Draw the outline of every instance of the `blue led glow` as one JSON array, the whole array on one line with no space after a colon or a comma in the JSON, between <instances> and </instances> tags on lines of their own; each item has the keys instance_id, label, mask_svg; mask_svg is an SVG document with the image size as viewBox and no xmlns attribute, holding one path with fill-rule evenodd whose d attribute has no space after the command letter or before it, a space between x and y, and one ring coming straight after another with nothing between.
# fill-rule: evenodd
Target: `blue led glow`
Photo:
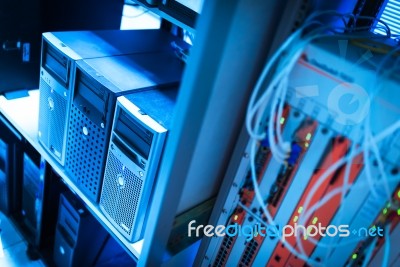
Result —
<instances>
[{"instance_id":1,"label":"blue led glow","mask_svg":"<svg viewBox=\"0 0 400 267\"><path fill-rule=\"evenodd\" d=\"M400 1L398 0L388 0L387 4L384 9L380 17L380 19L387 23L390 28L392 36L392 38L397 38L400 33ZM376 29L375 28L374 33L376 33L386 35L386 34L385 30L381 27ZM381 26L381 23L377 25Z\"/></svg>"}]
</instances>

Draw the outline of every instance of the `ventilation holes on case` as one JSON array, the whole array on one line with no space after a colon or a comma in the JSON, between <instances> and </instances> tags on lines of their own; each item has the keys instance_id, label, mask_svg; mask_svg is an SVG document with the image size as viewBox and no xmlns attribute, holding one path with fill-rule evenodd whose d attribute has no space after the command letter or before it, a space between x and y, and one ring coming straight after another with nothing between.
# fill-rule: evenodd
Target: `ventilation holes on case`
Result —
<instances>
[{"instance_id":1,"label":"ventilation holes on case","mask_svg":"<svg viewBox=\"0 0 400 267\"><path fill-rule=\"evenodd\" d=\"M65 147L63 141L65 129L67 102L64 98L57 93L51 93L51 88L41 77L39 86L40 90L39 121L39 130L42 134L41 139L47 148L53 147L53 151L58 151L56 157L60 159L63 153ZM51 96L54 102L54 110L50 110L48 107L48 100Z\"/></svg>"},{"instance_id":2,"label":"ventilation holes on case","mask_svg":"<svg viewBox=\"0 0 400 267\"><path fill-rule=\"evenodd\" d=\"M103 152L105 151L106 143L104 138L100 143L99 140L95 140L93 132L101 131L103 135L107 135L104 130L98 127L88 118L73 104L72 105L70 116L70 121L73 122L69 126L68 136L70 137L67 152L66 168L79 188L93 200L96 201L99 194L99 189L98 185L101 180L102 163L105 156ZM86 126L89 133L89 137L82 138L82 128Z\"/></svg>"},{"instance_id":3,"label":"ventilation holes on case","mask_svg":"<svg viewBox=\"0 0 400 267\"><path fill-rule=\"evenodd\" d=\"M127 168L122 169L122 164L114 154L110 151L108 156L102 191L100 198L100 205L102 205L104 209L113 219L118 228L124 231L131 236L137 212L140 196L142 192L143 181ZM125 178L125 183L122 188L116 179L116 178L121 176ZM120 225L125 225L128 229L124 227L120 227Z\"/></svg>"}]
</instances>

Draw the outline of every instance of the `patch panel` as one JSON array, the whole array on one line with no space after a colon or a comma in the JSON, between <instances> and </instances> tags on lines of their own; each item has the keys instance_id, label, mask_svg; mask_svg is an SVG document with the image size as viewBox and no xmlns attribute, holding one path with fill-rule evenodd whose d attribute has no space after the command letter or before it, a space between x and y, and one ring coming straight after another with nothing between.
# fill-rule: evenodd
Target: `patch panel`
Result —
<instances>
[{"instance_id":1,"label":"patch panel","mask_svg":"<svg viewBox=\"0 0 400 267\"><path fill-rule=\"evenodd\" d=\"M310 219L306 225L313 225L317 224L323 227L328 227L332 219L338 210L341 204L341 198L340 194L336 194L325 204L310 216ZM332 192L341 190L344 184L345 168L340 168L338 172L334 175L327 186L323 195L320 199ZM351 164L350 169L348 183L353 184L358 177L361 171L362 166L362 155L359 155ZM305 238L299 241L302 245L305 253L308 258L312 253L316 246L315 244L310 242ZM289 259L287 263L288 266L301 266L307 263L292 254ZM323 236L318 234L312 238L318 242ZM298 242L294 248L298 248L299 244ZM320 190L324 190L322 185ZM316 202L310 205L318 203L318 199Z\"/></svg>"},{"instance_id":2,"label":"patch panel","mask_svg":"<svg viewBox=\"0 0 400 267\"><path fill-rule=\"evenodd\" d=\"M379 136L383 130L397 122L400 115L398 104L399 97L393 88L398 87L398 80L388 76L381 80L382 88L375 92L372 88L376 70L363 62L359 61L362 50L353 44L351 40L343 37L343 40L323 38L306 46L301 57L295 64L289 75L287 92L282 89L286 82L279 82L266 90L283 90L270 93L275 97L285 95L286 107L290 105L290 112L284 116L283 140L290 142L290 148L286 158L282 160L282 153L276 153L273 145L268 153L268 160L265 161L259 147L270 145L267 140L260 141L255 159L257 180L261 198L265 202L254 201L242 203L245 212L240 225L250 227L259 224L269 225L263 209L266 208L274 223L282 230L282 226L320 226L324 230L344 225L350 234L346 237L307 232L299 237L286 236L284 242L281 236L267 236L257 233L250 240L243 236L236 237L224 266L312 266L318 263L325 266L334 266L357 265L367 252L371 239L354 235L355 229L361 229L375 225L383 227L390 221L390 241L400 235L400 228L397 221L400 217L397 204L387 207L387 196L396 189L400 180L398 163L400 159L400 131L395 131L390 135L381 136L376 144L363 138L368 135ZM237 184L244 185L249 188L253 187L248 167L251 157L241 161L241 175L236 177L230 191L238 191ZM385 239L381 237L377 242L368 266L375 266L385 258ZM264 106L263 118L267 121L271 110L270 103L266 101L261 104L257 102L249 104L249 108ZM389 261L389 267L399 261L400 253L391 249ZM231 198L225 202L225 209L229 210L238 205L239 200L232 204ZM338 54L337 44L347 47L347 55ZM379 63L382 57L375 54L371 61ZM214 249L210 246L205 255L212 255ZM253 141L252 137L245 151L248 151ZM366 118L371 122L368 128L364 122ZM260 99L267 93L259 91ZM354 261L353 254L357 254L358 260ZM339 166L332 171L332 166ZM278 102L274 98L273 105Z\"/></svg>"},{"instance_id":3,"label":"patch panel","mask_svg":"<svg viewBox=\"0 0 400 267\"><path fill-rule=\"evenodd\" d=\"M328 169L329 166L346 155L349 147L349 141L340 135L332 140L332 146L328 148L328 152L323 160L319 169L316 169L308 184L308 185L296 207L289 221L284 224L288 225L295 226L298 222L300 216L303 211L303 206L306 198L315 184L320 178L324 170ZM278 244L275 249L273 255L268 264L276 266L286 266L294 261L296 262L300 260L296 258L292 259L292 255L285 247ZM319 190L313 195L310 206L318 202L327 192L327 190L333 180L337 181L337 177L343 172L343 168L339 168L336 172L331 174L330 178L328 179L318 188ZM295 247L298 241L295 236L291 236L286 239L287 243ZM319 218L319 222L325 226L330 222L325 218ZM308 221L303 225L307 226L316 223L313 218L312 221ZM336 209L340 202L336 203ZM292 266L298 266L297 264Z\"/></svg>"},{"instance_id":4,"label":"patch panel","mask_svg":"<svg viewBox=\"0 0 400 267\"><path fill-rule=\"evenodd\" d=\"M261 195L265 196L266 201L268 201L268 196L275 181L282 169L282 164L272 157L266 169L262 178L259 183L259 187L260 189ZM305 119L305 118L298 110L292 109L284 117L285 128L283 130L283 140L292 140L295 133ZM258 209L260 208L257 202L254 202L251 207L253 210L254 208ZM293 153L292 158L293 158Z\"/></svg>"},{"instance_id":5,"label":"patch panel","mask_svg":"<svg viewBox=\"0 0 400 267\"><path fill-rule=\"evenodd\" d=\"M335 215L331 222L332 225L337 225L342 224L347 225L351 225L352 220L356 211L361 211L365 202L368 197L369 193L364 187L359 187L358 184L365 182L366 177L365 170L362 170L359 176L360 176L354 183L353 188L347 194L345 199L345 203L351 203L351 205L342 205L339 210ZM312 258L316 260L321 259L327 258L331 251L332 250L325 246L317 246L312 254ZM340 236L332 237L327 236L319 240L323 244L333 244L339 241ZM378 175L377 170L373 170L372 175ZM347 214L352 214L348 217Z\"/></svg>"},{"instance_id":6,"label":"patch panel","mask_svg":"<svg viewBox=\"0 0 400 267\"><path fill-rule=\"evenodd\" d=\"M293 131L293 129L286 129L285 134L286 136L290 132L292 143L292 148L286 161L282 164L280 164L280 172L276 173L275 177L273 176L267 171L261 182L265 180L275 180L272 184L270 182L270 188L279 188L275 191L269 190L266 195L266 206L270 211L272 216L274 216L276 210L278 210L280 204L296 173L297 169L305 154L309 145L311 144L313 135L317 127L317 123L307 118L302 117L296 111L288 117L288 121L291 123L298 121L298 128ZM251 266L263 242L266 237L258 234L251 241L247 241L240 237L236 243L234 249L240 253L234 253L234 256L230 258L228 262L230 265L234 264L242 266ZM256 201L253 201L251 206L252 212L260 216L263 221L267 221ZM244 224L251 226L255 220L252 214L248 214L247 219ZM276 202L274 207L272 207L271 199L274 199Z\"/></svg>"},{"instance_id":7,"label":"patch panel","mask_svg":"<svg viewBox=\"0 0 400 267\"><path fill-rule=\"evenodd\" d=\"M299 167L291 185L288 189L286 198L284 198L274 218L276 224L281 226L285 225L294 211L295 207L293 204L299 201L306 186L315 169L318 169L320 164L319 162L325 153L325 148L330 146L332 135L333 133L322 125L320 125L316 130L312 141L309 146L308 150L313 152L311 153L306 153ZM266 237L259 250L261 251L253 261L253 266L266 266L272 255L279 241L279 238L267 238Z\"/></svg>"},{"instance_id":8,"label":"patch panel","mask_svg":"<svg viewBox=\"0 0 400 267\"><path fill-rule=\"evenodd\" d=\"M263 240L263 237L260 235L258 235L255 237L247 243L246 247L242 255L238 265L239 267L250 266L254 258L257 254L258 253L258 249Z\"/></svg>"},{"instance_id":9,"label":"patch panel","mask_svg":"<svg viewBox=\"0 0 400 267\"><path fill-rule=\"evenodd\" d=\"M304 120L304 118L298 111L290 109L290 110L286 107L283 113L281 120L283 128L283 136L285 140L291 138ZM267 196L273 183L278 175L282 164L277 162L274 158L271 158L268 165L262 177L258 177L260 191L263 196ZM236 265L241 261L242 254L246 249L248 245L246 241L244 236L240 236L235 243L234 249L235 253L232 253L231 257L227 260L227 266ZM259 206L257 201L253 201L249 208L254 212L262 213ZM246 219L243 225L253 225L255 221L253 216L248 214ZM254 237L259 245L257 249L261 246L261 242L263 238L262 236ZM251 178L249 172L247 178ZM266 220L264 217L263 219L265 222ZM258 253L254 253L255 256Z\"/></svg>"},{"instance_id":10,"label":"patch panel","mask_svg":"<svg viewBox=\"0 0 400 267\"><path fill-rule=\"evenodd\" d=\"M214 267L220 267L225 266L228 259L232 250L232 248L237 238L237 236L233 236L225 235L212 265ZM236 223L240 225L241 224L242 224L245 217L245 211L241 208L239 208L235 210L235 211L232 215L227 225L227 226L232 225Z\"/></svg>"},{"instance_id":11,"label":"patch panel","mask_svg":"<svg viewBox=\"0 0 400 267\"><path fill-rule=\"evenodd\" d=\"M279 207L282 200L285 196L289 187L304 156L312 140L312 137L317 127L317 123L314 121L308 118L303 123L300 128L296 133L294 139L292 143L290 154L286 162L282 166L279 174L275 182L272 186L267 201L268 205L268 209L272 216L274 217Z\"/></svg>"},{"instance_id":12,"label":"patch panel","mask_svg":"<svg viewBox=\"0 0 400 267\"><path fill-rule=\"evenodd\" d=\"M232 236L225 235L216 255L212 266L225 266L228 260L236 241L238 236ZM253 201L254 195L254 190L251 183L248 182L251 178L247 176L244 183L242 187L239 191L239 201L243 206L249 207ZM247 212L239 205L237 205L229 219L229 220L226 226L235 225L235 224L239 225L243 225L246 217Z\"/></svg>"},{"instance_id":13,"label":"patch panel","mask_svg":"<svg viewBox=\"0 0 400 267\"><path fill-rule=\"evenodd\" d=\"M257 153L255 157L255 165L256 175L259 183L264 174L267 166L271 158L269 147L268 139L262 139L258 144L258 148ZM233 237L226 235L223 239L213 262L212 266L224 266L229 258L233 247L235 244L237 236ZM251 178L251 173L250 169L248 169L243 183L238 193L239 197L239 202L246 206L250 206L252 202L254 197L254 193L253 186ZM246 212L237 203L233 205L237 205L233 213L230 217L228 221L227 226L234 224L242 225L246 216ZM289 106L285 106L282 113L282 118L286 118L289 113ZM283 119L281 122L281 127L284 127L287 120Z\"/></svg>"}]
</instances>

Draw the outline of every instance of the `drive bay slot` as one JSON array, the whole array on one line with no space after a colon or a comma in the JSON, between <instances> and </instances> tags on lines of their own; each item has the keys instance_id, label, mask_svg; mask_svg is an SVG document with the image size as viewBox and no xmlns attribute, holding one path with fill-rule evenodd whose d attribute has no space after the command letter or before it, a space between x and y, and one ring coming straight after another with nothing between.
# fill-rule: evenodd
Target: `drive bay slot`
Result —
<instances>
[{"instance_id":1,"label":"drive bay slot","mask_svg":"<svg viewBox=\"0 0 400 267\"><path fill-rule=\"evenodd\" d=\"M129 146L134 148L139 154L147 159L150 151L152 138L153 135L147 131L135 121L130 119L126 114L125 111L121 110L120 115L117 122L116 121L115 131L120 138L125 142L129 144Z\"/></svg>"},{"instance_id":2,"label":"drive bay slot","mask_svg":"<svg viewBox=\"0 0 400 267\"><path fill-rule=\"evenodd\" d=\"M46 70L54 74L64 86L68 89L68 78L69 68L68 59L57 52L52 48L48 45L46 45L46 48L43 57L43 65Z\"/></svg>"}]
</instances>

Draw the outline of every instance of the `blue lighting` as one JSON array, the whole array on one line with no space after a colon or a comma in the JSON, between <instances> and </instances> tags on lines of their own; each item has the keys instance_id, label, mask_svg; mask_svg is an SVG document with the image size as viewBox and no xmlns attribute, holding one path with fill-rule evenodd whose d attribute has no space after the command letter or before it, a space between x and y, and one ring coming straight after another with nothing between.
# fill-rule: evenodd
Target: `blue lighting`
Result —
<instances>
[{"instance_id":1,"label":"blue lighting","mask_svg":"<svg viewBox=\"0 0 400 267\"><path fill-rule=\"evenodd\" d=\"M388 0L388 1L380 17L380 19L384 21L390 28L392 36L392 38L397 38L400 34L400 27L399 23L400 15L400 1L398 0ZM386 35L386 33L383 27L379 27L374 30L374 34L375 33ZM378 23L379 26L384 26L382 25Z\"/></svg>"}]
</instances>

